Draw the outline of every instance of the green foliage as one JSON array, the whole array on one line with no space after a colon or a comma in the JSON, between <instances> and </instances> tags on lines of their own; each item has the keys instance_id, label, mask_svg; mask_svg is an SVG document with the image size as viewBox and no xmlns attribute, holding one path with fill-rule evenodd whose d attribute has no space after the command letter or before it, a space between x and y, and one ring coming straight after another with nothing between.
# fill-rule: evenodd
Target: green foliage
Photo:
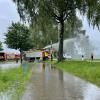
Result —
<instances>
[{"instance_id":1,"label":"green foliage","mask_svg":"<svg viewBox=\"0 0 100 100\"><path fill-rule=\"evenodd\" d=\"M100 62L93 62L89 61L91 62L83 61L64 61L66 62L61 62L56 64L56 66L59 66L57 68L63 69L62 70L70 73L81 78L91 82L99 86L100 86L100 70L98 69L100 69L99 65L100 67Z\"/></svg>"},{"instance_id":2,"label":"green foliage","mask_svg":"<svg viewBox=\"0 0 100 100\"><path fill-rule=\"evenodd\" d=\"M69 38L70 38L74 37L82 31L82 22L79 18L78 20L78 17L74 18L76 19L73 24L72 26L71 22L69 22L65 21L65 26L64 35L64 39ZM73 26L74 26L74 27L73 28Z\"/></svg>"},{"instance_id":3,"label":"green foliage","mask_svg":"<svg viewBox=\"0 0 100 100\"><path fill-rule=\"evenodd\" d=\"M73 27L76 25L74 25L76 18L76 12L78 11L83 15L87 15L88 20L93 26L97 25L99 28L100 18L100 1L98 0L93 0L95 1L91 0L29 0L31 1L27 0L13 0L17 5L19 14L22 20L23 19L24 21L28 19L28 23L29 21L32 25L34 21L35 22L39 22L44 26L43 22L42 24L41 21L41 20L46 24L47 23L47 19L49 19L58 23L60 23L60 27L59 42L59 54L58 58L59 61L63 60L63 47L64 31L64 23L65 21L70 22Z\"/></svg>"},{"instance_id":4,"label":"green foliage","mask_svg":"<svg viewBox=\"0 0 100 100\"><path fill-rule=\"evenodd\" d=\"M24 25L20 23L12 23L12 24L8 29L8 31L5 36L6 36L6 41L5 42L8 46L9 47L15 49L19 49L21 51L25 51L30 49L33 48L33 42L30 36L31 33L30 32L27 26Z\"/></svg>"},{"instance_id":5,"label":"green foliage","mask_svg":"<svg viewBox=\"0 0 100 100\"><path fill-rule=\"evenodd\" d=\"M17 4L19 15L20 13L20 17L24 20L28 18L30 22L33 22L33 20L38 21L39 18L40 20L40 17L44 18L44 19L48 17L49 18L51 18L57 21L60 21L60 18L63 13L63 18L64 20L69 19L73 19L73 21L75 16L76 16L77 9L78 10L82 13L80 14L86 14L88 19L89 19L89 20L93 25L97 25L98 27L100 20L100 1L98 0L93 0L95 1L91 0L29 0L31 1L27 0L12 0Z\"/></svg>"},{"instance_id":6,"label":"green foliage","mask_svg":"<svg viewBox=\"0 0 100 100\"><path fill-rule=\"evenodd\" d=\"M3 49L2 46L2 42L0 42L0 51L4 50Z\"/></svg>"},{"instance_id":7,"label":"green foliage","mask_svg":"<svg viewBox=\"0 0 100 100\"><path fill-rule=\"evenodd\" d=\"M41 27L38 27L37 31L36 29L36 25L32 26L31 27L31 31L35 46L36 47L42 48L47 45L51 43L51 41L54 43L58 41L58 35L57 26L56 24L54 28L53 26L54 26L53 22L48 22L48 24L43 23L43 24L39 26ZM33 27L35 28L32 28Z\"/></svg>"},{"instance_id":8,"label":"green foliage","mask_svg":"<svg viewBox=\"0 0 100 100\"><path fill-rule=\"evenodd\" d=\"M41 24L38 28L36 25L36 24L32 26L31 27L32 35L34 42L35 47L37 47L41 48L46 46L51 43L51 40L53 44L54 43L58 42L58 27L57 23L51 22L53 21L48 21L48 24L42 23L42 27ZM74 37L82 30L82 21L77 18L76 19L76 20L74 24L75 24L75 27L73 28L70 22L65 21L65 28L64 35L64 39ZM35 28L32 28L33 27Z\"/></svg>"}]
</instances>

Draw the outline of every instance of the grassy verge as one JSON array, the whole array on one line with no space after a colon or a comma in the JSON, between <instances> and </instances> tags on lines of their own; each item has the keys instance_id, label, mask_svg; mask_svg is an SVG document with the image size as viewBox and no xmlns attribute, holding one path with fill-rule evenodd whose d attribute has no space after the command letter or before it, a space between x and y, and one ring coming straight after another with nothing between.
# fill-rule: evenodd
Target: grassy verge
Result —
<instances>
[{"instance_id":1,"label":"grassy verge","mask_svg":"<svg viewBox=\"0 0 100 100\"><path fill-rule=\"evenodd\" d=\"M52 64L52 65L58 62L55 60L56 61L52 60L54 61L48 60L46 61L44 62L48 64Z\"/></svg>"},{"instance_id":2,"label":"grassy verge","mask_svg":"<svg viewBox=\"0 0 100 100\"><path fill-rule=\"evenodd\" d=\"M5 92L6 91L11 87L15 88L16 90L16 94L15 92L16 96L13 96L17 98L18 96L18 99L23 92L25 88L25 86L30 77L31 71L33 64L34 63L28 63L27 65L27 69L24 69L23 66L18 67L20 68L15 68L4 70L0 70L0 92ZM26 72L26 74L24 70L28 70ZM14 98L13 100L15 100Z\"/></svg>"},{"instance_id":3,"label":"grassy verge","mask_svg":"<svg viewBox=\"0 0 100 100\"><path fill-rule=\"evenodd\" d=\"M99 86L100 86L100 62L94 62L80 61L65 61L63 62L58 63L54 64L58 67L57 68L63 69L62 70L70 73L83 79L95 84Z\"/></svg>"}]
</instances>

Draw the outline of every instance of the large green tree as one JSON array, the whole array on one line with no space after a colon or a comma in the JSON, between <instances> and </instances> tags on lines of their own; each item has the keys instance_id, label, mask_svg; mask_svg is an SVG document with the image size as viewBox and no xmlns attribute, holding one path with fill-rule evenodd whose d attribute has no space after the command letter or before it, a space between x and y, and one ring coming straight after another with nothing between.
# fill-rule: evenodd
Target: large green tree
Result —
<instances>
[{"instance_id":1,"label":"large green tree","mask_svg":"<svg viewBox=\"0 0 100 100\"><path fill-rule=\"evenodd\" d=\"M59 33L58 35L59 31L57 23L53 23L52 21L50 22L49 20L48 24L46 23L41 23L43 24L39 26L41 27L36 27L36 23L35 25L31 27L32 35L34 42L35 47L40 48L42 48L50 44L51 44L51 40L53 44L54 43L58 42L59 40ZM82 29L82 21L78 18L76 16L76 19L74 23L75 24L74 29L70 22L65 21L65 25L64 38L65 39L74 37L78 34L79 34Z\"/></svg>"},{"instance_id":2,"label":"large green tree","mask_svg":"<svg viewBox=\"0 0 100 100\"><path fill-rule=\"evenodd\" d=\"M41 26L37 28L39 29L36 29L36 25L32 26L31 30L32 32L31 31L32 35L32 36L34 40L34 42L36 47L42 48L47 45L51 43L51 41L54 43L58 41L58 36L57 32L58 34L57 28L58 30L57 25L54 25L54 23L49 23L48 21L48 24L42 23L44 24L40 25Z\"/></svg>"},{"instance_id":3,"label":"large green tree","mask_svg":"<svg viewBox=\"0 0 100 100\"><path fill-rule=\"evenodd\" d=\"M22 60L22 55L23 51L26 51L32 48L33 48L33 41L31 37L30 36L31 33L30 32L29 28L26 26L18 22L19 23L12 23L12 24L8 29L8 31L5 36L6 36L6 41L5 42L8 46L9 48L18 49L20 51L21 55L21 62Z\"/></svg>"},{"instance_id":4,"label":"large green tree","mask_svg":"<svg viewBox=\"0 0 100 100\"><path fill-rule=\"evenodd\" d=\"M92 23L91 24L99 26L100 18L100 0L12 0L17 4L19 15L20 13L20 16L23 20L28 19L29 22L33 23L35 21L39 21L39 19L49 18L56 22L60 23L60 27L59 42L59 55L58 60L61 61L63 60L63 46L64 30L64 22L67 20L69 23L70 21L73 26L74 24L74 23L76 16L76 12L79 11L80 11L81 14L86 15L87 15L88 20Z\"/></svg>"},{"instance_id":5,"label":"large green tree","mask_svg":"<svg viewBox=\"0 0 100 100\"><path fill-rule=\"evenodd\" d=\"M72 38L77 36L78 33L79 35L82 30L83 24L82 26L82 21L77 17L76 16L74 23L72 25L71 22L69 22L65 21L65 26L64 35L64 39L68 38Z\"/></svg>"}]
</instances>

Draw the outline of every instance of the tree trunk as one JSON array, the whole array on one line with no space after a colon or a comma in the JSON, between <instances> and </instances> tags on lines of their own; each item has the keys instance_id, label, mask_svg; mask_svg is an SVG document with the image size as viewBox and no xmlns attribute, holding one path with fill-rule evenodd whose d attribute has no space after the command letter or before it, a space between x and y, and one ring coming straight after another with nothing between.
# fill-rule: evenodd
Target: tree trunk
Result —
<instances>
[{"instance_id":1,"label":"tree trunk","mask_svg":"<svg viewBox=\"0 0 100 100\"><path fill-rule=\"evenodd\" d=\"M59 47L58 56L58 60L59 62L63 60L63 41L64 29L64 22L63 17L61 17L60 22L60 28L59 41Z\"/></svg>"}]
</instances>

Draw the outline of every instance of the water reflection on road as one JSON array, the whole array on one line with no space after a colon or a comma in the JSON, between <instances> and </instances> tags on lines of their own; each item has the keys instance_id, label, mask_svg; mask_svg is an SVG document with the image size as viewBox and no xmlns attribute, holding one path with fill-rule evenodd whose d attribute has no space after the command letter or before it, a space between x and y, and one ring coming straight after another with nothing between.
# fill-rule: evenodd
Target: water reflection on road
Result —
<instances>
[{"instance_id":1,"label":"water reflection on road","mask_svg":"<svg viewBox=\"0 0 100 100\"><path fill-rule=\"evenodd\" d=\"M26 89L26 91L22 98L22 100L100 100L100 88L97 87L78 78L71 75L67 73L65 73L60 70L56 69L50 65L43 63L39 63L34 65L36 66L34 67L32 76L29 84Z\"/></svg>"}]
</instances>

